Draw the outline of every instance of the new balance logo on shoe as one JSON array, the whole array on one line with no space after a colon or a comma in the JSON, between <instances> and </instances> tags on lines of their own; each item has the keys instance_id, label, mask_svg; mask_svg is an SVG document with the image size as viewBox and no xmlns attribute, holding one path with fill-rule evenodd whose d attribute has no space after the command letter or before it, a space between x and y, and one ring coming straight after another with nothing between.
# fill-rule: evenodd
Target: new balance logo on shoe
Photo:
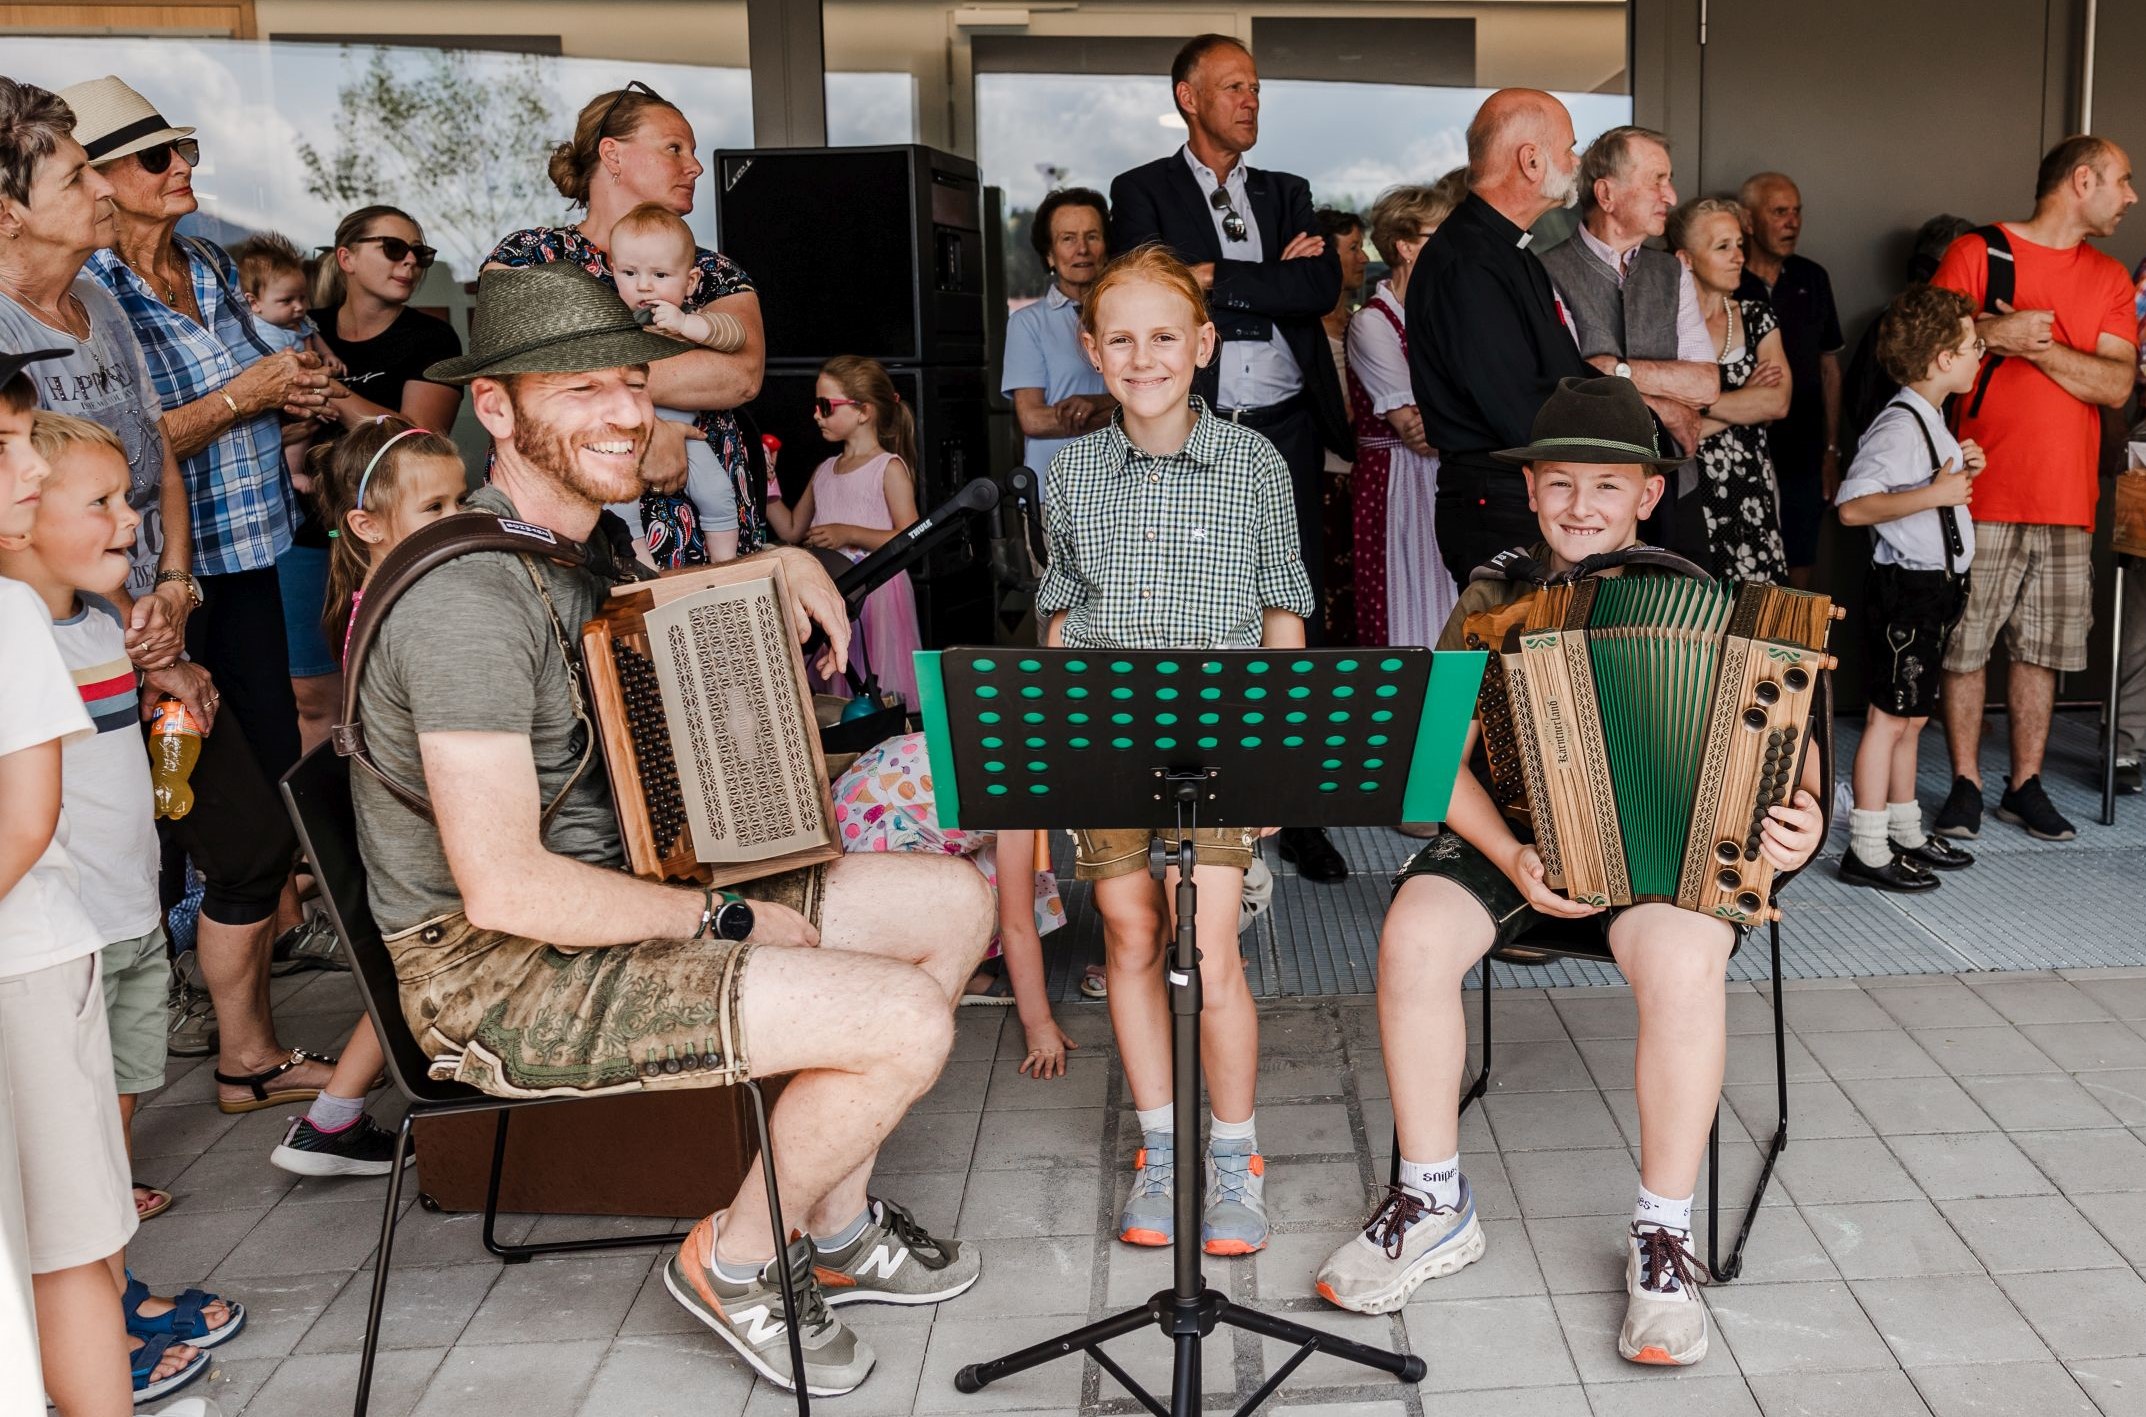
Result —
<instances>
[{"instance_id":1,"label":"new balance logo on shoe","mask_svg":"<svg viewBox=\"0 0 2146 1417\"><path fill-rule=\"evenodd\" d=\"M735 1311L730 1314L732 1321L741 1327L748 1342L756 1346L771 1342L783 1336L786 1330L786 1322L777 1316L769 1305L761 1304Z\"/></svg>"},{"instance_id":2,"label":"new balance logo on shoe","mask_svg":"<svg viewBox=\"0 0 2146 1417\"><path fill-rule=\"evenodd\" d=\"M908 1249L885 1245L880 1245L858 1265L854 1272L856 1278L875 1278L883 1281L892 1280L908 1258Z\"/></svg>"}]
</instances>

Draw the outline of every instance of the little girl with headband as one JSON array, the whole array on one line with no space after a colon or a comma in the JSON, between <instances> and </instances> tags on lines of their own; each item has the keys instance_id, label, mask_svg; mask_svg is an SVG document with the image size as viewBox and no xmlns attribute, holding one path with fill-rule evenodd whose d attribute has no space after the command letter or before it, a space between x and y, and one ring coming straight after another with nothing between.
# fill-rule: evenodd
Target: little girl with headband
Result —
<instances>
[{"instance_id":1,"label":"little girl with headband","mask_svg":"<svg viewBox=\"0 0 2146 1417\"><path fill-rule=\"evenodd\" d=\"M460 511L467 480L458 451L449 439L392 416L382 416L311 452L307 460L322 523L328 527L332 545L323 628L329 643L347 652L349 626L374 568L401 542L425 524ZM383 1053L370 1021L361 1018L341 1053L327 1085L312 1102L306 1116L294 1119L270 1158L280 1169L307 1176L385 1175L392 1167L393 1138L364 1115L364 1098L384 1067Z\"/></svg>"}]
</instances>

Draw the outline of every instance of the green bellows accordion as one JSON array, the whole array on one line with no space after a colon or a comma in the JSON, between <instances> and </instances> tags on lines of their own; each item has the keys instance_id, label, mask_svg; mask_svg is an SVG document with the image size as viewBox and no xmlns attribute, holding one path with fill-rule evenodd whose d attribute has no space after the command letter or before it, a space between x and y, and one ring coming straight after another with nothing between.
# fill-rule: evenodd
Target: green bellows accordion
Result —
<instances>
[{"instance_id":1,"label":"green bellows accordion","mask_svg":"<svg viewBox=\"0 0 2146 1417\"><path fill-rule=\"evenodd\" d=\"M1578 901L1607 906L1659 900L1744 925L1770 919L1774 868L1760 851L1760 828L1770 807L1791 797L1809 744L1811 704L1818 674L1834 666L1824 647L1835 610L1829 598L1761 583L1722 582L1670 574L1623 574L1543 587L1509 606L1468 619L1472 639L1494 651L1480 706L1494 798L1509 812L1531 821L1549 884Z\"/></svg>"}]
</instances>

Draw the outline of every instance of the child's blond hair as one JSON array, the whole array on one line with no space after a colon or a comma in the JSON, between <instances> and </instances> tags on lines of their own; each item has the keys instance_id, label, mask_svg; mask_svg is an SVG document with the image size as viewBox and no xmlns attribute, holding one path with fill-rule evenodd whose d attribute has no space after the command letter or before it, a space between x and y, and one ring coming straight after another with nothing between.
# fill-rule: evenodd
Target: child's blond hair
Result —
<instances>
[{"instance_id":1,"label":"child's blond hair","mask_svg":"<svg viewBox=\"0 0 2146 1417\"><path fill-rule=\"evenodd\" d=\"M690 267L697 258L698 246L690 227L676 212L658 202L645 202L631 209L617 220L613 227L614 240L619 232L635 232L651 235L661 234L670 236L680 243L686 253L686 263Z\"/></svg>"},{"instance_id":2,"label":"child's blond hair","mask_svg":"<svg viewBox=\"0 0 2146 1417\"><path fill-rule=\"evenodd\" d=\"M84 447L99 447L109 449L125 461L127 452L119 436L104 425L76 416L40 410L33 416L32 443L35 452L49 465L55 465L67 452Z\"/></svg>"}]
</instances>

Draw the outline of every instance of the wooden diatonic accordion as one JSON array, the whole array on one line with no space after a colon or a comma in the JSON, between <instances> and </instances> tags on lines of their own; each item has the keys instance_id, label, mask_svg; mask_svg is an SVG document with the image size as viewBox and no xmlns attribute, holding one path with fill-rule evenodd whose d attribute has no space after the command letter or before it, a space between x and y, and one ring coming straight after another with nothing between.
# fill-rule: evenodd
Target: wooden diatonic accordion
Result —
<instances>
[{"instance_id":1,"label":"wooden diatonic accordion","mask_svg":"<svg viewBox=\"0 0 2146 1417\"><path fill-rule=\"evenodd\" d=\"M723 566L703 567L617 587L583 630L583 661L630 868L644 878L721 886L831 860L841 854L828 778L801 649L792 629L788 588L779 561L758 558Z\"/></svg>"},{"instance_id":2,"label":"wooden diatonic accordion","mask_svg":"<svg viewBox=\"0 0 2146 1417\"><path fill-rule=\"evenodd\" d=\"M1718 582L1680 575L1628 574L1549 586L1464 622L1470 645L1492 650L1478 706L1494 798L1509 814L1531 822L1549 883L1576 901L1608 906L1659 900L1744 925L1769 919L1774 868L1760 852L1760 829L1769 808L1792 795L1809 744L1812 697L1819 673L1834 666L1824 647L1836 611L1827 597L1758 583Z\"/></svg>"}]
</instances>

